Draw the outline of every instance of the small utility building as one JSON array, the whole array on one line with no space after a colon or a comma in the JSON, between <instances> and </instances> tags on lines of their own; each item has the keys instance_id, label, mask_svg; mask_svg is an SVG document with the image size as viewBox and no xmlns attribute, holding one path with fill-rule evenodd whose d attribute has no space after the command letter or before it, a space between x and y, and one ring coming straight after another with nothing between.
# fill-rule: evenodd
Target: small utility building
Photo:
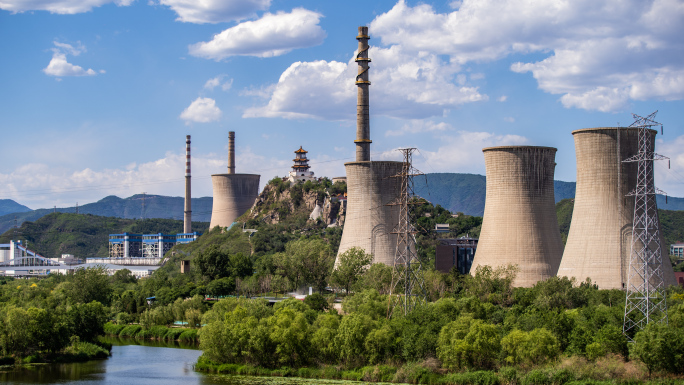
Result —
<instances>
[{"instance_id":1,"label":"small utility building","mask_svg":"<svg viewBox=\"0 0 684 385\"><path fill-rule=\"evenodd\" d=\"M440 244L436 246L435 267L439 272L447 273L454 267L462 274L469 274L477 247L478 239L465 236L454 239L439 239Z\"/></svg>"}]
</instances>

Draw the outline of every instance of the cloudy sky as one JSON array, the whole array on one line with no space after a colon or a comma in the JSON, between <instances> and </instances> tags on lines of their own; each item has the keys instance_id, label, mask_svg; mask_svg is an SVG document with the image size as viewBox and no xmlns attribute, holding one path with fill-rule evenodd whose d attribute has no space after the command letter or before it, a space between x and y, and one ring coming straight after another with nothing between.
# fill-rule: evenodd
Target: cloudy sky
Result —
<instances>
[{"instance_id":1,"label":"cloudy sky","mask_svg":"<svg viewBox=\"0 0 684 385\"><path fill-rule=\"evenodd\" d=\"M355 57L357 26L370 26L371 131L373 159L399 159L398 147L418 147L415 165L424 172L460 172L484 174L483 147L512 144L557 146L556 180L576 180L573 129L632 124L632 112L645 116L658 109L657 120L665 125L665 136L658 136L657 151L673 159L669 171L666 162L657 166L657 184L672 196L684 195L684 0L557 0L369 1L245 0L0 0L0 126L3 142L0 160L0 199L9 198L33 208L70 206L96 201L109 194L124 197L137 193L183 196L185 134L193 135L193 195L211 196L211 174L226 172L227 131L237 131L237 172L262 174L262 183L288 172L295 150L302 146L308 150L313 172L321 176L344 176L344 162L354 159L355 113Z\"/></svg>"}]
</instances>

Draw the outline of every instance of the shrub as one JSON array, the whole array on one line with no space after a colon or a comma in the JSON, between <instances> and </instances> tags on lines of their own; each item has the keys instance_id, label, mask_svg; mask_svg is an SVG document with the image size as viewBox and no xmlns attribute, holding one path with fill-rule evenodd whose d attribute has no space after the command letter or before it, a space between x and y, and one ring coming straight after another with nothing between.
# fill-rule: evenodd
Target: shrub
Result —
<instances>
[{"instance_id":1,"label":"shrub","mask_svg":"<svg viewBox=\"0 0 684 385\"><path fill-rule=\"evenodd\" d=\"M104 326L104 330L105 334L112 335L116 335L118 336L122 330L123 328L124 330L125 325L121 325L113 324L109 322L107 322Z\"/></svg>"},{"instance_id":2,"label":"shrub","mask_svg":"<svg viewBox=\"0 0 684 385\"><path fill-rule=\"evenodd\" d=\"M559 344L555 336L549 331L544 328L538 328L528 332L517 330L513 330L501 340L501 345L506 356L506 361L510 363L521 364L538 364L556 358L560 352Z\"/></svg>"},{"instance_id":3,"label":"shrub","mask_svg":"<svg viewBox=\"0 0 684 385\"><path fill-rule=\"evenodd\" d=\"M142 328L140 325L130 325L126 326L120 331L119 336L124 337L133 337L137 335L138 333Z\"/></svg>"},{"instance_id":4,"label":"shrub","mask_svg":"<svg viewBox=\"0 0 684 385\"><path fill-rule=\"evenodd\" d=\"M494 372L488 371L477 371L473 372L457 373L450 374L444 377L443 381L447 384L472 385L499 385L501 382L499 378Z\"/></svg>"},{"instance_id":5,"label":"shrub","mask_svg":"<svg viewBox=\"0 0 684 385\"><path fill-rule=\"evenodd\" d=\"M197 341L197 330L195 329L188 329L184 331L183 331L178 338L180 341L189 342L193 342Z\"/></svg>"},{"instance_id":6,"label":"shrub","mask_svg":"<svg viewBox=\"0 0 684 385\"><path fill-rule=\"evenodd\" d=\"M522 385L552 385L553 383L552 379L545 371L538 369L528 372L521 382Z\"/></svg>"},{"instance_id":7,"label":"shrub","mask_svg":"<svg viewBox=\"0 0 684 385\"><path fill-rule=\"evenodd\" d=\"M168 328L168 332L164 335L163 339L169 341L173 341L178 340L180 336L186 329L178 328Z\"/></svg>"}]
</instances>

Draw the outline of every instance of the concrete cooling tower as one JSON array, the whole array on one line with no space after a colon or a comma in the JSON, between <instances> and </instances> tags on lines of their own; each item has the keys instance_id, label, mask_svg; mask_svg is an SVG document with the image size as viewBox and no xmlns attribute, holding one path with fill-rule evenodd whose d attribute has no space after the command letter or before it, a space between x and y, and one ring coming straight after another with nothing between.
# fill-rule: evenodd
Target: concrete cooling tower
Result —
<instances>
[{"instance_id":1,"label":"concrete cooling tower","mask_svg":"<svg viewBox=\"0 0 684 385\"><path fill-rule=\"evenodd\" d=\"M355 144L356 148L356 161L345 164L347 180L347 193L348 197L345 224L337 257L352 247L360 247L373 256L373 263L383 263L393 266L397 240L397 234L391 234L399 219L399 206L386 206L398 196L400 180L391 176L399 174L402 169L403 162L382 161L376 162L370 160L370 146L369 101L369 88L370 84L368 72L370 59L368 55L368 27L359 27L357 39L359 41L356 61L358 65L358 74L356 78L357 92L357 128Z\"/></svg>"},{"instance_id":2,"label":"concrete cooling tower","mask_svg":"<svg viewBox=\"0 0 684 385\"><path fill-rule=\"evenodd\" d=\"M494 268L511 264L517 265L519 269L514 285L520 287L531 287L537 282L555 275L561 260L563 249L555 208L554 193L555 148L530 146L503 146L483 149L486 169L486 197L482 228L471 270L472 275L478 266L488 265Z\"/></svg>"},{"instance_id":3,"label":"concrete cooling tower","mask_svg":"<svg viewBox=\"0 0 684 385\"><path fill-rule=\"evenodd\" d=\"M236 219L252 207L258 195L260 175L252 174L235 174L235 133L231 131L229 134L229 149L228 174L216 174L212 175L213 194L213 202L210 228L214 228L215 226L226 227L230 226Z\"/></svg>"},{"instance_id":4,"label":"concrete cooling tower","mask_svg":"<svg viewBox=\"0 0 684 385\"><path fill-rule=\"evenodd\" d=\"M634 198L626 195L635 188L637 181L637 163L622 163L621 161L638 153L638 128L629 128L604 127L577 130L572 132L575 142L577 165L577 184L571 225L562 260L557 275L576 278L579 283L589 278L602 289L622 289L626 286L632 238L632 225L634 213ZM663 250L663 273L666 284L674 284L675 280L673 270L661 238L661 250ZM656 132L652 130L654 137Z\"/></svg>"}]
</instances>

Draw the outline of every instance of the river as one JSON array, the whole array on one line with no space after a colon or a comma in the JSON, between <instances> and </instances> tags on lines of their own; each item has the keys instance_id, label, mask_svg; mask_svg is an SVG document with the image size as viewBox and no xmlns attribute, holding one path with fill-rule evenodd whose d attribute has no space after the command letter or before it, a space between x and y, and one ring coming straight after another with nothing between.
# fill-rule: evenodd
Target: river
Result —
<instances>
[{"instance_id":1,"label":"river","mask_svg":"<svg viewBox=\"0 0 684 385\"><path fill-rule=\"evenodd\" d=\"M182 346L176 343L154 342L143 342L127 339L107 338L113 345L111 357L105 360L97 360L81 363L57 364L40 364L5 372L0 372L0 383L21 385L46 384L70 384L87 385L91 384L120 385L210 385L214 384L235 385L286 385L343 384L349 382L328 380L310 380L297 378L255 377L220 375L213 375L195 372L192 367L201 353L195 346Z\"/></svg>"}]
</instances>

